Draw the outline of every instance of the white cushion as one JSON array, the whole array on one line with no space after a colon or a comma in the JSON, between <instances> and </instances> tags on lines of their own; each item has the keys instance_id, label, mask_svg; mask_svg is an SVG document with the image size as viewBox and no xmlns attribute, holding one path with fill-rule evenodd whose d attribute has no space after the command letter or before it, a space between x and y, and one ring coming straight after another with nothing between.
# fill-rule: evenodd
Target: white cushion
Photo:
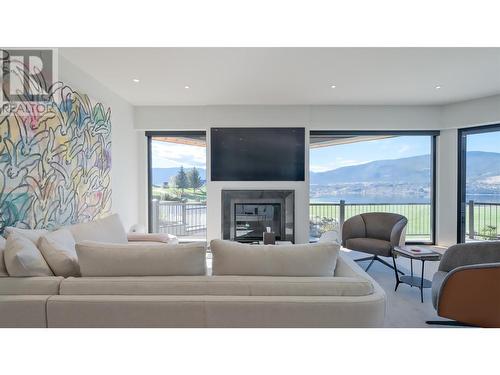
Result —
<instances>
[{"instance_id":1,"label":"white cushion","mask_svg":"<svg viewBox=\"0 0 500 375\"><path fill-rule=\"evenodd\" d=\"M13 234L17 234L29 239L30 240L36 245L37 245L39 240L41 236L49 232L47 231L49 230L41 229L25 229L14 227L7 227L6 226L5 231L7 233L7 237L8 237Z\"/></svg>"},{"instance_id":2,"label":"white cushion","mask_svg":"<svg viewBox=\"0 0 500 375\"><path fill-rule=\"evenodd\" d=\"M79 264L75 247L75 241L71 233L68 229L64 228L49 233L41 237L39 244L39 248L43 256L56 276L61 276L65 277L74 276L80 276Z\"/></svg>"},{"instance_id":3,"label":"white cushion","mask_svg":"<svg viewBox=\"0 0 500 375\"><path fill-rule=\"evenodd\" d=\"M115 214L90 222L73 225L68 227L77 243L84 241L109 242L110 243L126 243L128 242L126 233L122 223L118 214Z\"/></svg>"},{"instance_id":4,"label":"white cushion","mask_svg":"<svg viewBox=\"0 0 500 375\"><path fill-rule=\"evenodd\" d=\"M257 245L241 244L236 242L219 240L211 240L211 251L213 255L212 264L212 275L219 275L277 276L300 276L316 277L333 276L340 246L332 242L311 244L291 245Z\"/></svg>"},{"instance_id":5,"label":"white cushion","mask_svg":"<svg viewBox=\"0 0 500 375\"><path fill-rule=\"evenodd\" d=\"M5 266L4 257L4 252L6 244L6 241L4 237L0 236L0 277L5 277L9 276L7 270Z\"/></svg>"},{"instance_id":6,"label":"white cushion","mask_svg":"<svg viewBox=\"0 0 500 375\"><path fill-rule=\"evenodd\" d=\"M179 242L177 237L173 235L164 233L139 233L133 232L128 234L128 242L159 242L172 244L176 244Z\"/></svg>"},{"instance_id":7,"label":"white cushion","mask_svg":"<svg viewBox=\"0 0 500 375\"><path fill-rule=\"evenodd\" d=\"M38 249L34 243L26 237L16 234L10 234L7 239L6 248L4 252L4 258L6 267L10 276L15 277L40 276L53 276L53 273L49 267Z\"/></svg>"},{"instance_id":8,"label":"white cushion","mask_svg":"<svg viewBox=\"0 0 500 375\"><path fill-rule=\"evenodd\" d=\"M138 243L120 244L102 243L86 241L76 244L76 248L82 276L159 276L180 275L185 276L204 275L206 271L206 255L205 246L199 244L169 245L158 243Z\"/></svg>"}]
</instances>

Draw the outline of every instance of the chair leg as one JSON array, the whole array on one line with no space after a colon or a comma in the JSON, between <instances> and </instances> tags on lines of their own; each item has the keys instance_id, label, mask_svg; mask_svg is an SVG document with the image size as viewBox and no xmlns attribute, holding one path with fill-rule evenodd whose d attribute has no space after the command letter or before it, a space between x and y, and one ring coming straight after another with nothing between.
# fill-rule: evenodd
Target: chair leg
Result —
<instances>
[{"instance_id":1,"label":"chair leg","mask_svg":"<svg viewBox=\"0 0 500 375\"><path fill-rule=\"evenodd\" d=\"M367 267L366 266L365 272L369 272L368 271L376 259L376 257L373 257L371 261Z\"/></svg>"},{"instance_id":2,"label":"chair leg","mask_svg":"<svg viewBox=\"0 0 500 375\"><path fill-rule=\"evenodd\" d=\"M374 256L369 256L371 257L367 257L353 260L356 262L359 262L364 261L371 260L375 258Z\"/></svg>"},{"instance_id":3,"label":"chair leg","mask_svg":"<svg viewBox=\"0 0 500 375\"><path fill-rule=\"evenodd\" d=\"M431 325L454 326L461 327L477 327L477 326L470 324L452 320L440 320L438 321L426 321L426 324Z\"/></svg>"}]
</instances>

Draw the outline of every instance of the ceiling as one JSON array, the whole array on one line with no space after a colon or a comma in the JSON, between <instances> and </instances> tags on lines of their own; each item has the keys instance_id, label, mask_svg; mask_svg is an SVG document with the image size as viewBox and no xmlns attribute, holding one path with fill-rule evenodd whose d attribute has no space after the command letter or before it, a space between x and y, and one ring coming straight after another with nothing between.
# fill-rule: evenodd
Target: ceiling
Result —
<instances>
[{"instance_id":1,"label":"ceiling","mask_svg":"<svg viewBox=\"0 0 500 375\"><path fill-rule=\"evenodd\" d=\"M134 105L414 105L439 105L493 95L500 94L500 48L61 48L58 53Z\"/></svg>"}]
</instances>

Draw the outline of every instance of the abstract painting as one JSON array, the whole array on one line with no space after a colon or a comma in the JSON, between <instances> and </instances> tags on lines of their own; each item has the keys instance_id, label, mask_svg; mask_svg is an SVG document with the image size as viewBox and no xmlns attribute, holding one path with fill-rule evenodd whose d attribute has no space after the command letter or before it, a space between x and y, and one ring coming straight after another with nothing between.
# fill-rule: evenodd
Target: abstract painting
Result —
<instances>
[{"instance_id":1,"label":"abstract painting","mask_svg":"<svg viewBox=\"0 0 500 375\"><path fill-rule=\"evenodd\" d=\"M78 92L58 81L49 89L50 100L42 105L32 106L7 114L0 114L0 233L8 226L37 229L42 228L53 229L69 224L90 221L111 211L111 110L100 103L92 101L87 95Z\"/></svg>"}]
</instances>

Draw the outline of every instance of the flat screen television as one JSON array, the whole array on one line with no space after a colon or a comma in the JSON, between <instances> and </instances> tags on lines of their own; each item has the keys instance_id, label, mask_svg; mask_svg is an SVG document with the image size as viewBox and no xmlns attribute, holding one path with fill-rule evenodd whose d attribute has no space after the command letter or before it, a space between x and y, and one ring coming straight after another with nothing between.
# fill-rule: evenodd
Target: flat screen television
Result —
<instances>
[{"instance_id":1,"label":"flat screen television","mask_svg":"<svg viewBox=\"0 0 500 375\"><path fill-rule=\"evenodd\" d=\"M304 181L305 171L305 128L212 128L210 141L211 149L211 181Z\"/></svg>"}]
</instances>

